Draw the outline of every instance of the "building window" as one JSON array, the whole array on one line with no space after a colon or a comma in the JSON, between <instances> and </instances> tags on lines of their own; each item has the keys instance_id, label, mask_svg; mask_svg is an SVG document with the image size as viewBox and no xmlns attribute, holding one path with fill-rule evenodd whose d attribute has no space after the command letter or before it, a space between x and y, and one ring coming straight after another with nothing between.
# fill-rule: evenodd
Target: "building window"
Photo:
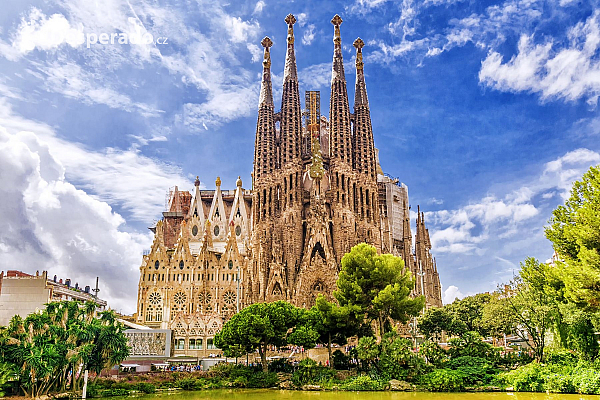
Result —
<instances>
[{"instance_id":1,"label":"building window","mask_svg":"<svg viewBox=\"0 0 600 400\"><path fill-rule=\"evenodd\" d=\"M175 348L177 350L184 350L185 348L185 339L176 339Z\"/></svg>"},{"instance_id":2,"label":"building window","mask_svg":"<svg viewBox=\"0 0 600 400\"><path fill-rule=\"evenodd\" d=\"M232 269L233 267L233 261L229 261L228 265L229 269Z\"/></svg>"},{"instance_id":3,"label":"building window","mask_svg":"<svg viewBox=\"0 0 600 400\"><path fill-rule=\"evenodd\" d=\"M184 262L182 259L179 264L179 268L182 269L184 269Z\"/></svg>"},{"instance_id":4,"label":"building window","mask_svg":"<svg viewBox=\"0 0 600 400\"><path fill-rule=\"evenodd\" d=\"M158 269L160 265L160 263L157 259L157 261L155 261L155 269Z\"/></svg>"},{"instance_id":5,"label":"building window","mask_svg":"<svg viewBox=\"0 0 600 400\"><path fill-rule=\"evenodd\" d=\"M206 345L207 350L211 350L216 349L213 342L213 338L208 338L207 341L207 347Z\"/></svg>"},{"instance_id":6,"label":"building window","mask_svg":"<svg viewBox=\"0 0 600 400\"><path fill-rule=\"evenodd\" d=\"M194 339L189 339L189 349L191 350L195 350L196 348L196 340Z\"/></svg>"}]
</instances>

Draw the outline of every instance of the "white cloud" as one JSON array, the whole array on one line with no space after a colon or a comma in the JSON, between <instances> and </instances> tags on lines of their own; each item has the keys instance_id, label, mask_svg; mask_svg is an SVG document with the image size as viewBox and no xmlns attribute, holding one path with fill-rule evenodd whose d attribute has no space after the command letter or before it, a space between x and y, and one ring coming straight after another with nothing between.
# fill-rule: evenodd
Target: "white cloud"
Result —
<instances>
[{"instance_id":1,"label":"white cloud","mask_svg":"<svg viewBox=\"0 0 600 400\"><path fill-rule=\"evenodd\" d=\"M23 17L16 33L13 45L20 53L25 54L30 52L37 48L46 51L54 49L63 44L67 44L73 47L81 46L85 40L82 23L73 28L63 14L55 14L49 17L44 14L38 9L34 7L31 10L27 18Z\"/></svg>"},{"instance_id":2,"label":"white cloud","mask_svg":"<svg viewBox=\"0 0 600 400\"><path fill-rule=\"evenodd\" d=\"M188 103L184 104L182 119L185 126L192 128L209 125L216 126L250 114L255 110L258 97L259 88L254 85L253 87L237 86L232 86L212 91L207 101L200 104Z\"/></svg>"},{"instance_id":3,"label":"white cloud","mask_svg":"<svg viewBox=\"0 0 600 400\"><path fill-rule=\"evenodd\" d=\"M460 299L464 298L465 296L459 289L458 287L451 285L444 292L443 299L443 303L445 304L449 304L455 301L457 298Z\"/></svg>"},{"instance_id":4,"label":"white cloud","mask_svg":"<svg viewBox=\"0 0 600 400\"><path fill-rule=\"evenodd\" d=\"M249 43L248 42L247 47L250 52L252 56L252 62L257 62L261 60L263 56L263 52L259 47L259 46L253 43Z\"/></svg>"},{"instance_id":5,"label":"white cloud","mask_svg":"<svg viewBox=\"0 0 600 400\"><path fill-rule=\"evenodd\" d=\"M164 207L164 198L159 194L164 193L173 185L178 185L183 188L192 188L192 183L188 178L183 177L179 168L163 163L142 155L134 148L127 150L109 148L93 151L81 145L58 138L52 128L46 125L25 119L13 113L9 106L0 100L0 125L13 135L23 131L31 131L48 146L53 158L65 169L66 178L72 183L95 194L99 199L121 207L131 214L131 218L147 223L159 216Z\"/></svg>"},{"instance_id":6,"label":"white cloud","mask_svg":"<svg viewBox=\"0 0 600 400\"><path fill-rule=\"evenodd\" d=\"M347 6L346 9L351 13L362 14L362 15L366 14L370 12L375 8L382 6L387 0L356 0L351 6Z\"/></svg>"},{"instance_id":7,"label":"white cloud","mask_svg":"<svg viewBox=\"0 0 600 400\"><path fill-rule=\"evenodd\" d=\"M265 3L263 0L259 0L256 4L254 9L253 14L258 15L260 15L262 12L266 4Z\"/></svg>"},{"instance_id":8,"label":"white cloud","mask_svg":"<svg viewBox=\"0 0 600 400\"><path fill-rule=\"evenodd\" d=\"M441 205L445 202L441 199L438 199L434 197L432 197L426 202L429 204Z\"/></svg>"},{"instance_id":9,"label":"white cloud","mask_svg":"<svg viewBox=\"0 0 600 400\"><path fill-rule=\"evenodd\" d=\"M502 197L491 194L455 210L444 210L426 213L426 219L433 225L431 240L436 253L472 254L484 251L490 241L515 236L526 223L535 219L540 213L538 197L546 201L559 194L564 198L568 197L573 181L580 178L590 166L600 163L600 154L587 149L577 149L545 164L540 174L521 186L510 191Z\"/></svg>"},{"instance_id":10,"label":"white cloud","mask_svg":"<svg viewBox=\"0 0 600 400\"><path fill-rule=\"evenodd\" d=\"M310 45L313 41L315 37L316 36L315 31L316 28L314 24L309 24L304 32L302 39L302 43L305 45Z\"/></svg>"},{"instance_id":11,"label":"white cloud","mask_svg":"<svg viewBox=\"0 0 600 400\"><path fill-rule=\"evenodd\" d=\"M494 51L490 52L483 62L479 75L480 82L485 85L501 91L517 92L526 91L540 94L542 100L562 99L566 101L574 101L585 97L590 105L596 106L600 90L600 63L596 57L600 44L600 11L597 11L584 22L580 22L568 30L569 44L563 48L554 45L552 39L543 44L534 44L534 36L522 35L518 45L518 52L511 59L505 62L500 54Z\"/></svg>"},{"instance_id":12,"label":"white cloud","mask_svg":"<svg viewBox=\"0 0 600 400\"><path fill-rule=\"evenodd\" d=\"M225 14L223 14L222 21L226 30L229 32L231 38L234 43L240 43L255 39L257 35L260 30L260 27L257 21L250 22L244 21L239 17L235 17Z\"/></svg>"},{"instance_id":13,"label":"white cloud","mask_svg":"<svg viewBox=\"0 0 600 400\"><path fill-rule=\"evenodd\" d=\"M141 252L151 244L152 234L127 233L123 228L124 219L113 211L109 205L77 189L65 179L63 166L55 159L48 145L32 132L8 133L4 128L0 128L0 170L11 172L0 176L0 194L4 200L0 205L0 215L4 228L0 234L0 263L8 268L20 269L32 273L36 270L47 270L50 276L57 275L78 282L82 285L93 284L96 276L100 276L101 297L107 299L111 307L128 312L135 310L135 292L130 291L137 280Z\"/></svg>"},{"instance_id":14,"label":"white cloud","mask_svg":"<svg viewBox=\"0 0 600 400\"><path fill-rule=\"evenodd\" d=\"M85 71L76 63L64 61L65 62L54 62L40 68L41 72L46 75L44 82L45 88L49 91L60 93L67 97L82 101L88 104L103 104L115 109L121 109L128 112L137 111L142 115L147 116L154 116L161 112L146 104L135 102L129 97L101 84L101 78L89 73Z\"/></svg>"}]
</instances>

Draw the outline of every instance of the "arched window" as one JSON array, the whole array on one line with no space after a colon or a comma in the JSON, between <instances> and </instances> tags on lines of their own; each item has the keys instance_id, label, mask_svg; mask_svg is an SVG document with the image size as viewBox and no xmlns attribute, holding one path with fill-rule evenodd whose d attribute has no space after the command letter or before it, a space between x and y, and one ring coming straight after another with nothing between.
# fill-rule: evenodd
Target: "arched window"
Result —
<instances>
[{"instance_id":1,"label":"arched window","mask_svg":"<svg viewBox=\"0 0 600 400\"><path fill-rule=\"evenodd\" d=\"M155 262L155 269L158 269L160 265L160 263L157 259Z\"/></svg>"},{"instance_id":2,"label":"arched window","mask_svg":"<svg viewBox=\"0 0 600 400\"><path fill-rule=\"evenodd\" d=\"M233 267L233 261L230 260L228 263L229 270L230 269L234 268Z\"/></svg>"},{"instance_id":3,"label":"arched window","mask_svg":"<svg viewBox=\"0 0 600 400\"><path fill-rule=\"evenodd\" d=\"M184 269L184 262L182 259L179 264L179 268L182 269Z\"/></svg>"}]
</instances>

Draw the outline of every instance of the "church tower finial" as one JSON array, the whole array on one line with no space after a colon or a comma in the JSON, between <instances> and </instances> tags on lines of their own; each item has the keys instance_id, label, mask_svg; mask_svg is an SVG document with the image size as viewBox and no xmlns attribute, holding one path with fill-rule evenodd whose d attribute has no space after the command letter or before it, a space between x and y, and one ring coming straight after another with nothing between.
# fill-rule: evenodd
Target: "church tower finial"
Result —
<instances>
[{"instance_id":1,"label":"church tower finial","mask_svg":"<svg viewBox=\"0 0 600 400\"><path fill-rule=\"evenodd\" d=\"M261 44L264 48L263 71L263 78L261 84L261 88L259 102L259 108L264 104L274 105L273 104L272 86L271 79L271 74L270 69L271 65L270 48L273 44L272 40L268 37L265 37L261 42Z\"/></svg>"},{"instance_id":2,"label":"church tower finial","mask_svg":"<svg viewBox=\"0 0 600 400\"><path fill-rule=\"evenodd\" d=\"M295 55L294 46L294 35L293 26L296 22L296 18L290 13L285 19L286 24L288 25L287 40L287 49L285 65L284 74L284 82L288 79L292 79L297 80L297 71Z\"/></svg>"}]
</instances>

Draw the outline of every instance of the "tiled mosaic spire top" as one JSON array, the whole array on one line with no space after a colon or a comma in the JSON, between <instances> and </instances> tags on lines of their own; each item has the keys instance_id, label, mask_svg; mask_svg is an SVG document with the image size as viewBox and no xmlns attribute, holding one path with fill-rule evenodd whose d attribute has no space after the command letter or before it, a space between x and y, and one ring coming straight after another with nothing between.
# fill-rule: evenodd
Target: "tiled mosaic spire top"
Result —
<instances>
[{"instance_id":1,"label":"tiled mosaic spire top","mask_svg":"<svg viewBox=\"0 0 600 400\"><path fill-rule=\"evenodd\" d=\"M269 37L265 37L261 42L261 43L264 48L263 71L263 75L261 84L261 88L259 102L259 108L264 104L268 104L273 106L273 97L272 90L271 73L270 68L271 66L270 49L273 43Z\"/></svg>"},{"instance_id":2,"label":"tiled mosaic spire top","mask_svg":"<svg viewBox=\"0 0 600 400\"><path fill-rule=\"evenodd\" d=\"M272 172L275 168L274 160L275 158L275 120L270 67L271 65L270 52L270 48L273 44L270 38L266 37L261 42L264 48L263 75L261 85L255 145L254 170L254 177L259 185L261 177Z\"/></svg>"},{"instance_id":3,"label":"tiled mosaic spire top","mask_svg":"<svg viewBox=\"0 0 600 400\"><path fill-rule=\"evenodd\" d=\"M331 128L330 137L330 156L334 159L339 159L351 165L352 163L352 151L350 125L350 115L346 81L345 79L340 32L340 27L342 20L340 16L336 14L331 22L334 26L334 52L332 70L330 107L330 124Z\"/></svg>"},{"instance_id":4,"label":"tiled mosaic spire top","mask_svg":"<svg viewBox=\"0 0 600 400\"><path fill-rule=\"evenodd\" d=\"M298 160L300 156L300 148L302 131L301 120L301 107L296 64L294 45L294 37L293 26L296 22L296 18L290 13L284 20L288 26L286 59L284 71L282 101L281 112L281 168L284 168L287 164Z\"/></svg>"},{"instance_id":5,"label":"tiled mosaic spire top","mask_svg":"<svg viewBox=\"0 0 600 400\"><path fill-rule=\"evenodd\" d=\"M375 179L377 174L376 163L376 159L368 99L364 74L364 67L362 49L365 45L363 39L357 38L353 44L356 49L356 78L355 91L354 114L355 119L353 140L354 160L354 167L357 171Z\"/></svg>"},{"instance_id":6,"label":"tiled mosaic spire top","mask_svg":"<svg viewBox=\"0 0 600 400\"><path fill-rule=\"evenodd\" d=\"M365 81L364 74L364 67L362 49L365 44L361 38L357 38L352 45L356 48L356 76L355 99L355 107L359 105L364 105L368 107L368 100Z\"/></svg>"},{"instance_id":7,"label":"tiled mosaic spire top","mask_svg":"<svg viewBox=\"0 0 600 400\"><path fill-rule=\"evenodd\" d=\"M297 80L297 70L294 47L294 35L293 26L296 22L296 18L290 13L285 19L286 24L288 25L287 42L287 48L285 65L284 72L284 82L289 79Z\"/></svg>"},{"instance_id":8,"label":"tiled mosaic spire top","mask_svg":"<svg viewBox=\"0 0 600 400\"><path fill-rule=\"evenodd\" d=\"M341 17L337 13L331 21L334 26L334 54L332 72L332 85L335 79L345 80L342 51L340 30L340 26L343 21Z\"/></svg>"}]
</instances>

